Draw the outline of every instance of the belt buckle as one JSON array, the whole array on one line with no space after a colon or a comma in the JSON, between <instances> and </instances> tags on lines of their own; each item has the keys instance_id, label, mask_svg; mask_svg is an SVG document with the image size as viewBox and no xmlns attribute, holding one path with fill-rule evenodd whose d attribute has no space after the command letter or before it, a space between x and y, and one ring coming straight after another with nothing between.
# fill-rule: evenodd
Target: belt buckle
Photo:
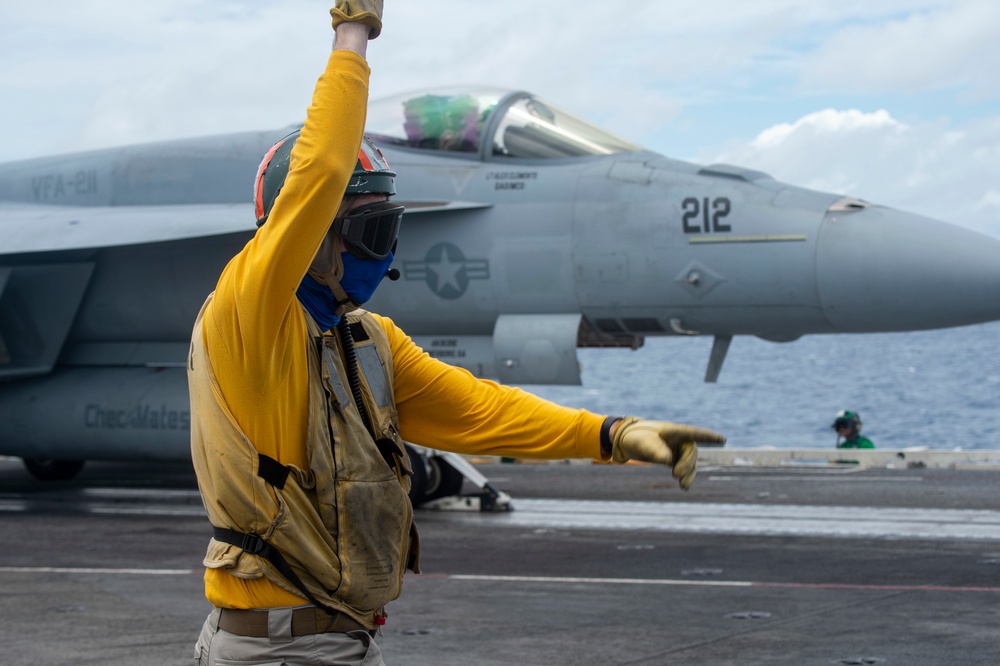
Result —
<instances>
[{"instance_id":1,"label":"belt buckle","mask_svg":"<svg viewBox=\"0 0 1000 666\"><path fill-rule=\"evenodd\" d=\"M266 542L258 535L250 533L251 534L244 534L242 542L240 547L246 552L250 554L258 554L264 549Z\"/></svg>"}]
</instances>

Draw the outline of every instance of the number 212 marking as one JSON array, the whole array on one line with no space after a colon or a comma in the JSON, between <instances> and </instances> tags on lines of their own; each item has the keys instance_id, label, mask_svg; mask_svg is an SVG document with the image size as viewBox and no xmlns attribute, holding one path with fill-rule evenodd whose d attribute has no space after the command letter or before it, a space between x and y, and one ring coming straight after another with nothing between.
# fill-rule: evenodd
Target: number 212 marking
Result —
<instances>
[{"instance_id":1,"label":"number 212 marking","mask_svg":"<svg viewBox=\"0 0 1000 666\"><path fill-rule=\"evenodd\" d=\"M731 201L727 198L721 197L710 200L707 196L700 200L695 197L687 197L682 202L682 209L685 213L682 217L683 231L687 234L708 233L712 232L721 233L728 232L732 230L730 225L722 224L720 220L728 216L731 211ZM695 222L699 217L703 218L701 227Z\"/></svg>"}]
</instances>

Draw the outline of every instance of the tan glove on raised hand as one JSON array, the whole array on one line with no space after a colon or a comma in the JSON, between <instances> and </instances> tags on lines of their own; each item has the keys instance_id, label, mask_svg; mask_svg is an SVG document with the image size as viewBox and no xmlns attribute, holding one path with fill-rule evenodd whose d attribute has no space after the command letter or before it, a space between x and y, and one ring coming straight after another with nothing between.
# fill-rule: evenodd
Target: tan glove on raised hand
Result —
<instances>
[{"instance_id":1,"label":"tan glove on raised hand","mask_svg":"<svg viewBox=\"0 0 1000 666\"><path fill-rule=\"evenodd\" d=\"M332 18L332 24L334 29L343 22L359 22L368 25L370 29L369 40L374 39L380 35L382 24L383 0L336 0L335 5L330 11Z\"/></svg>"},{"instance_id":2,"label":"tan glove on raised hand","mask_svg":"<svg viewBox=\"0 0 1000 666\"><path fill-rule=\"evenodd\" d=\"M723 444L727 439L722 435L710 430L684 424L677 424L670 422L645 420L634 417L628 417L619 422L612 441L612 458L615 462L622 463L632 460L662 464L672 466L672 475L677 478L682 489L686 490L690 488L696 475L697 457L697 442Z\"/></svg>"}]
</instances>

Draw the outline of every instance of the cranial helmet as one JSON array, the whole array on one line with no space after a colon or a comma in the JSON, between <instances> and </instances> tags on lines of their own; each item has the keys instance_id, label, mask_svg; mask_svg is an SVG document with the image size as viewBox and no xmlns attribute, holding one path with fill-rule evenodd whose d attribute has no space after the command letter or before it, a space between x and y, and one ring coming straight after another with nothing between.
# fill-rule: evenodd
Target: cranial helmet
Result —
<instances>
[{"instance_id":1,"label":"cranial helmet","mask_svg":"<svg viewBox=\"0 0 1000 666\"><path fill-rule=\"evenodd\" d=\"M254 202L258 228L264 224L283 185L289 169L291 151L300 134L300 130L296 130L280 140L266 153L258 169L254 183ZM387 162L377 147L368 137L364 135L355 169L345 191L345 196L363 194L395 194L394 182L396 173L389 169Z\"/></svg>"},{"instance_id":2,"label":"cranial helmet","mask_svg":"<svg viewBox=\"0 0 1000 666\"><path fill-rule=\"evenodd\" d=\"M831 427L835 430L846 426L851 428L856 433L861 431L862 423L859 414L856 412L848 410L841 410L837 415Z\"/></svg>"},{"instance_id":3,"label":"cranial helmet","mask_svg":"<svg viewBox=\"0 0 1000 666\"><path fill-rule=\"evenodd\" d=\"M335 314L338 318L358 307L370 294L359 300L347 292L341 282L345 275L345 264L339 245L332 239L338 236L351 255L384 262L391 261L404 207L386 202L367 203L336 218L337 211L331 211L330 231L320 245L306 275L329 288L335 301ZM254 185L254 202L258 228L265 224L289 172L292 149L301 132L297 130L276 143L267 153L259 166ZM367 194L391 196L395 193L395 172L390 170L384 157L374 143L367 137L363 137L355 168L344 192L344 198Z\"/></svg>"}]
</instances>

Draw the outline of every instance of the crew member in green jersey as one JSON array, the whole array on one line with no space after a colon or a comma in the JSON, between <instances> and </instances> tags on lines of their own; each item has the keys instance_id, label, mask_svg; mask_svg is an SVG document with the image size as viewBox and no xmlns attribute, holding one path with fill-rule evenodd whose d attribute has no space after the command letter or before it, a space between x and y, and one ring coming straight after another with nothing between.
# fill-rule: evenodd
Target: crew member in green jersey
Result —
<instances>
[{"instance_id":1,"label":"crew member in green jersey","mask_svg":"<svg viewBox=\"0 0 1000 666\"><path fill-rule=\"evenodd\" d=\"M837 415L831 427L837 432L837 449L844 449L849 448L868 449L876 448L871 440L861 435L862 422L858 413L850 410L841 410Z\"/></svg>"}]
</instances>

